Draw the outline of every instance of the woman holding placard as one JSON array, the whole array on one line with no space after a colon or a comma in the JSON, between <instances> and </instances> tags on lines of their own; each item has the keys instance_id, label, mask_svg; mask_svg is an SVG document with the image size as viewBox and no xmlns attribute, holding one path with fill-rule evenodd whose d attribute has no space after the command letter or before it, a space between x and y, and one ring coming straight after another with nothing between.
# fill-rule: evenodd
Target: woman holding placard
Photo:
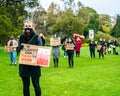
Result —
<instances>
[{"instance_id":1,"label":"woman holding placard","mask_svg":"<svg viewBox=\"0 0 120 96\"><path fill-rule=\"evenodd\" d=\"M67 53L68 57L69 68L73 68L74 66L74 59L73 61L74 55L74 50L75 46L74 42L72 38L68 38L68 40L66 46Z\"/></svg>"},{"instance_id":2,"label":"woman holding placard","mask_svg":"<svg viewBox=\"0 0 120 96\"><path fill-rule=\"evenodd\" d=\"M53 57L54 67L58 67L59 59L60 54L60 50L59 47L61 43L60 42L60 36L59 38L56 34L53 36L54 37L50 39L50 44L52 47L52 53Z\"/></svg>"},{"instance_id":3,"label":"woman holding placard","mask_svg":"<svg viewBox=\"0 0 120 96\"><path fill-rule=\"evenodd\" d=\"M19 74L22 80L23 84L23 92L24 96L30 96L30 89L29 91L30 83L30 78L32 81L32 83L34 87L35 91L35 96L41 96L41 90L40 86L39 81L41 74L41 70L40 66L34 66L22 64L19 64ZM26 44L37 45L42 46L42 41L40 37L36 34L35 33L32 28L28 27L30 28L25 28L24 31L24 33L20 36L18 44L18 51L22 50L24 46L21 44Z\"/></svg>"}]
</instances>

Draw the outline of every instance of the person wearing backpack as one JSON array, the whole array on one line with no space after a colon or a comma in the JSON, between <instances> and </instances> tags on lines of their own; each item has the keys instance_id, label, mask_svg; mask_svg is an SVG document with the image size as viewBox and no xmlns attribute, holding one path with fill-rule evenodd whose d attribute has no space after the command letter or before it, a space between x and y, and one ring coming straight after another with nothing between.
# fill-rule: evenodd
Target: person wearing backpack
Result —
<instances>
[{"instance_id":1,"label":"person wearing backpack","mask_svg":"<svg viewBox=\"0 0 120 96\"><path fill-rule=\"evenodd\" d=\"M11 61L10 65L15 65L16 67L16 50L18 46L18 42L14 39L14 36L11 36L9 42L8 40L7 46L9 46L13 49L9 52L10 59L10 63Z\"/></svg>"}]
</instances>

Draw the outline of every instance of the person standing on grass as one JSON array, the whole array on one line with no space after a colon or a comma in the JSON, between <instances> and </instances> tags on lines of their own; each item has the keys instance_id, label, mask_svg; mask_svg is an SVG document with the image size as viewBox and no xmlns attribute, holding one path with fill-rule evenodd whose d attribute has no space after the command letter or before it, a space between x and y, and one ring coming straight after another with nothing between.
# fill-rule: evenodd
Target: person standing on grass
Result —
<instances>
[{"instance_id":1,"label":"person standing on grass","mask_svg":"<svg viewBox=\"0 0 120 96\"><path fill-rule=\"evenodd\" d=\"M58 67L59 59L60 54L60 50L59 46L61 45L52 45L52 53L53 57L54 67ZM57 40L59 37L55 34L53 37L54 40Z\"/></svg>"},{"instance_id":2,"label":"person standing on grass","mask_svg":"<svg viewBox=\"0 0 120 96\"><path fill-rule=\"evenodd\" d=\"M112 44L113 44L113 54L117 54L116 53L117 41L115 39Z\"/></svg>"},{"instance_id":3,"label":"person standing on grass","mask_svg":"<svg viewBox=\"0 0 120 96\"><path fill-rule=\"evenodd\" d=\"M16 67L16 50L18 46L18 42L15 40L13 36L11 36L9 42L8 40L7 46L9 46L13 49L9 52L10 60L11 64L9 65L15 65Z\"/></svg>"},{"instance_id":4,"label":"person standing on grass","mask_svg":"<svg viewBox=\"0 0 120 96\"><path fill-rule=\"evenodd\" d=\"M107 44L107 48L108 54L111 54L111 47L112 43L111 40L108 40Z\"/></svg>"},{"instance_id":5,"label":"person standing on grass","mask_svg":"<svg viewBox=\"0 0 120 96\"><path fill-rule=\"evenodd\" d=\"M80 52L81 46L82 45L81 41L79 37L77 37L77 40L75 42L75 47L76 57L79 57L80 56Z\"/></svg>"},{"instance_id":6,"label":"person standing on grass","mask_svg":"<svg viewBox=\"0 0 120 96\"><path fill-rule=\"evenodd\" d=\"M19 74L22 80L23 86L23 95L26 96L30 96L30 88L29 90L30 84L30 78L32 81L32 83L34 87L35 92L35 96L41 96L41 88L39 82L41 74L41 67L39 66L34 66L22 64L19 64ZM42 46L42 41L40 37L36 34L35 33L32 28L25 28L24 32L20 37L18 43L18 48L19 52L22 48L23 49L24 45L23 47L22 43L26 44L37 45Z\"/></svg>"},{"instance_id":7,"label":"person standing on grass","mask_svg":"<svg viewBox=\"0 0 120 96\"><path fill-rule=\"evenodd\" d=\"M97 49L99 54L99 58L101 58L101 55L104 60L104 43L101 37L98 42L97 48L99 49Z\"/></svg>"},{"instance_id":8,"label":"person standing on grass","mask_svg":"<svg viewBox=\"0 0 120 96\"><path fill-rule=\"evenodd\" d=\"M68 40L66 46L67 53L68 57L69 68L73 68L74 66L74 50L75 46L74 42L72 38L68 38Z\"/></svg>"},{"instance_id":9,"label":"person standing on grass","mask_svg":"<svg viewBox=\"0 0 120 96\"><path fill-rule=\"evenodd\" d=\"M89 47L90 53L91 58L95 58L95 49L96 45L94 41L92 39L89 43Z\"/></svg>"},{"instance_id":10,"label":"person standing on grass","mask_svg":"<svg viewBox=\"0 0 120 96\"><path fill-rule=\"evenodd\" d=\"M65 47L67 42L67 37L63 43L62 48L62 49L64 52L64 58L65 58L69 57L67 56L67 52Z\"/></svg>"}]
</instances>

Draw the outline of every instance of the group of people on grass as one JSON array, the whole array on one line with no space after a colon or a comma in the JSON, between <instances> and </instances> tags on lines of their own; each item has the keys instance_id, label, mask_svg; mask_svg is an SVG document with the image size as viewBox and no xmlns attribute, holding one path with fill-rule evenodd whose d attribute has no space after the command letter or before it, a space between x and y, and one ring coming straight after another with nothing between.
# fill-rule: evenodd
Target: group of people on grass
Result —
<instances>
[{"instance_id":1,"label":"group of people on grass","mask_svg":"<svg viewBox=\"0 0 120 96\"><path fill-rule=\"evenodd\" d=\"M99 55L99 59L100 58L102 57L104 60L104 55L108 53L109 54L111 54L112 49L113 50L113 54L119 55L117 54L119 54L116 49L117 45L117 44L116 40L112 41L110 39L107 43L105 40L105 39L100 38L98 42L96 43L95 41L91 40L89 43L90 54L91 58L95 58L95 50L97 47L97 51Z\"/></svg>"},{"instance_id":2,"label":"group of people on grass","mask_svg":"<svg viewBox=\"0 0 120 96\"><path fill-rule=\"evenodd\" d=\"M11 64L16 65L16 49L19 53L23 48L24 46L21 44L29 44L34 45L45 46L45 38L43 34L41 32L40 36L36 34L32 28L30 26L26 26L22 35L21 34L18 41L15 40L13 36L11 36L9 42L8 40L7 46L11 46L12 47L12 51L9 52ZM39 66L32 66L23 64L19 64L19 74L22 80L23 86L23 95L26 96L30 96L30 92L29 88L30 84L30 78L31 78L33 86L34 86L35 92L35 96L41 96L41 88L39 82L41 74L41 67ZM80 38L72 37L67 37L69 38L64 38L66 39L62 42L62 48L64 52L64 57L66 58L67 56L68 60L68 66L69 68L73 68L74 66L74 52L76 53L76 57L79 57L80 55L80 50L82 46L82 42ZM90 54L91 58L95 58L95 51L96 45L99 55L99 59L102 55L102 58L104 58L104 54L106 54L106 50L108 50L108 54L112 53L110 48L113 48L113 52L115 55L116 49L116 41L114 42L110 42L109 40L106 46L105 41L104 39L100 39L97 44L92 40L89 42ZM60 50L60 46L61 44L57 44L59 45L52 45L52 53L53 57L54 67L58 67L59 63ZM58 38L57 34L54 34L52 38L56 39Z\"/></svg>"}]
</instances>

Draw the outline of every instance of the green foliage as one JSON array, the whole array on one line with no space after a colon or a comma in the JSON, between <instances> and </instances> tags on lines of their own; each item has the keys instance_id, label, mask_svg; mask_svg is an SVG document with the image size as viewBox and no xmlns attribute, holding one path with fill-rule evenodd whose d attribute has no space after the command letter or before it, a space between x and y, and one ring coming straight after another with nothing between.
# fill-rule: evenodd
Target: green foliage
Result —
<instances>
[{"instance_id":1,"label":"green foliage","mask_svg":"<svg viewBox=\"0 0 120 96\"><path fill-rule=\"evenodd\" d=\"M38 0L29 0L32 2L28 2L25 0L23 3L23 0L15 1L17 0L7 0L7 2L4 2L4 0L0 0L0 24L1 22L0 27L0 38L1 36L0 41L1 41L0 43L3 45L5 45L9 39L10 36L12 35L16 36L14 37L17 38L17 36L21 34L23 29L23 24L25 23L23 23L25 18L23 18L27 16L27 11L26 13L25 7L28 6L31 8L32 8L38 5Z\"/></svg>"},{"instance_id":2,"label":"green foliage","mask_svg":"<svg viewBox=\"0 0 120 96\"><path fill-rule=\"evenodd\" d=\"M109 33L110 35L112 26L110 16L105 14L100 14L99 17L99 24L100 22L99 26L99 30L104 32L105 33Z\"/></svg>"},{"instance_id":3,"label":"green foliage","mask_svg":"<svg viewBox=\"0 0 120 96\"><path fill-rule=\"evenodd\" d=\"M101 38L105 39L106 41L110 40L114 40L116 39L109 34L106 34L102 32L97 32L99 33L95 34L95 40L97 41Z\"/></svg>"},{"instance_id":4,"label":"green foliage","mask_svg":"<svg viewBox=\"0 0 120 96\"><path fill-rule=\"evenodd\" d=\"M112 30L111 35L115 37L120 37L120 16L118 14L117 18L116 23Z\"/></svg>"},{"instance_id":5,"label":"green foliage","mask_svg":"<svg viewBox=\"0 0 120 96\"><path fill-rule=\"evenodd\" d=\"M4 43L5 45L8 39L9 39L10 33L11 33L13 28L11 27L13 27L11 22L10 18L9 18L5 15L0 15L0 30L1 28L0 33L0 39L2 46Z\"/></svg>"}]
</instances>

